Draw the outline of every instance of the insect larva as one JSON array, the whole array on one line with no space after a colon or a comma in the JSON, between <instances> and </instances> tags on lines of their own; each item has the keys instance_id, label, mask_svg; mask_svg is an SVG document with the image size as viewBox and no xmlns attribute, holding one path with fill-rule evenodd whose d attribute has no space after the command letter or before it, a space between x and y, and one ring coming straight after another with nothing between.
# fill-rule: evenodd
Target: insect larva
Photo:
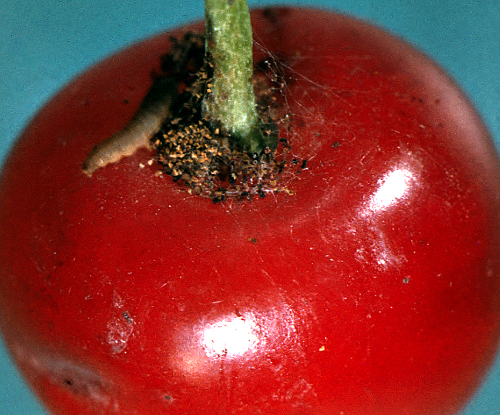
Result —
<instances>
[{"instance_id":1,"label":"insect larva","mask_svg":"<svg viewBox=\"0 0 500 415\"><path fill-rule=\"evenodd\" d=\"M178 81L173 78L157 77L154 81L152 86L135 115L125 127L97 145L90 153L85 160L82 166L82 171L90 177L98 169L104 167L109 164L118 162L121 158L132 155L140 148L150 148L150 140L160 129L163 123L170 115L170 107L177 94Z\"/></svg>"}]
</instances>

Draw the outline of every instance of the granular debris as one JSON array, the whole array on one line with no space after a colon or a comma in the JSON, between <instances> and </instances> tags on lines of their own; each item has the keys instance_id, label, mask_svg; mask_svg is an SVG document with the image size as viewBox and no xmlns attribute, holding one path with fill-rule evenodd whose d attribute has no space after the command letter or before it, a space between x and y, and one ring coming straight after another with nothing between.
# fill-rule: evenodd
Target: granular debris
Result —
<instances>
[{"instance_id":1,"label":"granular debris","mask_svg":"<svg viewBox=\"0 0 500 415\"><path fill-rule=\"evenodd\" d=\"M246 153L238 148L230 135L222 132L215 122L202 118L202 103L204 94L210 90L212 71L210 60L205 58L204 37L198 34L188 33L180 40L173 39L173 45L170 53L162 58L162 73L156 76L165 77L178 77L180 85L178 95L171 107L172 117L166 120L161 129L151 140L157 151L157 159L162 168L162 172L169 175L189 193L209 197L215 203L229 199L251 199L256 196L262 198L269 192L291 192L279 185L279 176L287 165L286 156L291 148L285 138L279 138L277 149L266 149L259 155ZM261 71L257 70L254 79L254 84L259 112L263 121L268 128L264 133L277 135L277 129L273 115L279 113L276 109L280 104L279 93L269 85Z\"/></svg>"}]
</instances>

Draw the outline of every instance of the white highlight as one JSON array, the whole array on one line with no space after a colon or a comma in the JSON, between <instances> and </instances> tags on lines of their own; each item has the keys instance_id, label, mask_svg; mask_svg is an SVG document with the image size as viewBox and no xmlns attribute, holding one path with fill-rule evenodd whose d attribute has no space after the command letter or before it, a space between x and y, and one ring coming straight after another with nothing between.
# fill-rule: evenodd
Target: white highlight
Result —
<instances>
[{"instance_id":1,"label":"white highlight","mask_svg":"<svg viewBox=\"0 0 500 415\"><path fill-rule=\"evenodd\" d=\"M213 357L222 356L230 358L240 356L248 352L256 351L259 341L256 322L250 317L237 317L230 319L226 319L215 323L208 326L204 331L201 339L201 343L208 357Z\"/></svg>"},{"instance_id":2,"label":"white highlight","mask_svg":"<svg viewBox=\"0 0 500 415\"><path fill-rule=\"evenodd\" d=\"M379 180L379 187L376 192L371 198L367 209L373 212L378 212L389 207L405 196L408 192L411 185L414 180L414 176L409 170L403 169L396 169L385 174L383 178Z\"/></svg>"}]
</instances>

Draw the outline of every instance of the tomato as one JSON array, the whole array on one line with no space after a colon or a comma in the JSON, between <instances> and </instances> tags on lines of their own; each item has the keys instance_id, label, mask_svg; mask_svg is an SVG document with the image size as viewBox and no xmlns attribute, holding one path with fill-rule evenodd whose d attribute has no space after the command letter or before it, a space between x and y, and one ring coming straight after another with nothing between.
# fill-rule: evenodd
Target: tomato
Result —
<instances>
[{"instance_id":1,"label":"tomato","mask_svg":"<svg viewBox=\"0 0 500 415\"><path fill-rule=\"evenodd\" d=\"M21 136L4 167L0 184L0 326L12 355L39 398L53 414L222 414L345 415L456 414L475 391L497 352L500 330L500 165L488 133L466 98L437 65L404 42L374 27L351 18L312 9L278 8L253 11L256 62L265 63L283 99L286 120L279 133L289 143L293 159L279 180L287 191L271 192L251 201L229 200L219 203L189 193L167 175L158 175L154 155L144 150L96 172L90 179L81 171L82 162L91 149L130 120L150 86L150 72L158 69L160 56L167 51L171 32L140 43L99 64L69 85L41 111ZM173 32L177 36L202 25L196 25Z\"/></svg>"}]
</instances>

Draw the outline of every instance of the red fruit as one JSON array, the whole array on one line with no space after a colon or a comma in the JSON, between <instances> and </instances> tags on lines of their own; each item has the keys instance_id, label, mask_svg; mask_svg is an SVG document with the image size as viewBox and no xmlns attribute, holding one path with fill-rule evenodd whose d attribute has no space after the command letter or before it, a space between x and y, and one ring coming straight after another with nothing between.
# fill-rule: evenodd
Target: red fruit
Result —
<instances>
[{"instance_id":1,"label":"red fruit","mask_svg":"<svg viewBox=\"0 0 500 415\"><path fill-rule=\"evenodd\" d=\"M159 58L168 48L171 32L137 45L92 68L57 95L27 127L4 167L0 191L0 325L13 356L41 400L54 414L305 415L347 415L456 414L474 392L496 353L500 329L500 168L491 140L466 98L435 64L403 42L367 24L322 11L284 8L253 11L257 60L275 58L292 128L279 134L288 138L297 164L289 166L284 185L295 194L271 193L259 200L213 204L209 199L187 194L168 177L154 176L156 165L147 165L151 156L145 150L96 172L91 179L82 173L81 164L93 146L126 124L150 86L150 72L159 66Z\"/></svg>"}]
</instances>

